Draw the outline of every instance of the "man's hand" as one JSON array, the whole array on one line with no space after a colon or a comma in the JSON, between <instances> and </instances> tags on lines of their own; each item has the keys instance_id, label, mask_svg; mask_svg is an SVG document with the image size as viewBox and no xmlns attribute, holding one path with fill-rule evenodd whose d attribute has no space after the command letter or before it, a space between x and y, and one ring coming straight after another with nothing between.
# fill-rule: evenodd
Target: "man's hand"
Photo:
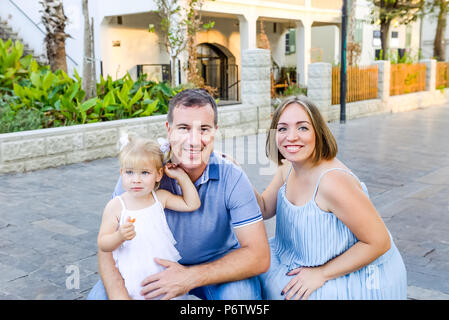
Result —
<instances>
[{"instance_id":1,"label":"man's hand","mask_svg":"<svg viewBox=\"0 0 449 320\"><path fill-rule=\"evenodd\" d=\"M155 261L160 265L166 268L165 270L156 274L149 276L141 283L142 287L141 294L147 299L152 299L161 296L161 300L167 300L186 294L195 287L194 282L194 278L190 269L176 262L156 258Z\"/></svg>"}]
</instances>

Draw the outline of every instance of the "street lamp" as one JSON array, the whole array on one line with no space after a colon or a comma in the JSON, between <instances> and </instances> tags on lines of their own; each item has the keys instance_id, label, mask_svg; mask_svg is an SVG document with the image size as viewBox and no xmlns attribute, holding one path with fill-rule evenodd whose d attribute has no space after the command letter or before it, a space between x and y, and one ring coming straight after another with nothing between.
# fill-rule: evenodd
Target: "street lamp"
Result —
<instances>
[{"instance_id":1,"label":"street lamp","mask_svg":"<svg viewBox=\"0 0 449 320\"><path fill-rule=\"evenodd\" d=\"M342 13L342 28L341 51L341 66L340 77L341 81L340 90L340 123L346 123L346 51L347 17L347 0L343 0Z\"/></svg>"}]
</instances>

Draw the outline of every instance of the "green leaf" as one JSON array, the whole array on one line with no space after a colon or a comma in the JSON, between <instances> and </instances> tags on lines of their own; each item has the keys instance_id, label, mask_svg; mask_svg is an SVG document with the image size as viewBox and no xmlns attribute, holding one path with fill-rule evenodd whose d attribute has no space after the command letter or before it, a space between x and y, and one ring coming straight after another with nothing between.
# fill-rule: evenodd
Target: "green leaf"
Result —
<instances>
[{"instance_id":1,"label":"green leaf","mask_svg":"<svg viewBox=\"0 0 449 320\"><path fill-rule=\"evenodd\" d=\"M32 72L30 76L30 79L33 85L37 88L41 88L41 77L39 73L37 72Z\"/></svg>"},{"instance_id":2,"label":"green leaf","mask_svg":"<svg viewBox=\"0 0 449 320\"><path fill-rule=\"evenodd\" d=\"M131 106L132 106L138 102L136 101L139 101L142 97L143 95L142 90L140 87L139 89L131 100L129 104Z\"/></svg>"},{"instance_id":3,"label":"green leaf","mask_svg":"<svg viewBox=\"0 0 449 320\"><path fill-rule=\"evenodd\" d=\"M91 108L96 105L98 99L99 98L95 97L88 100L81 104L81 105L80 109L84 112L86 112Z\"/></svg>"},{"instance_id":4,"label":"green leaf","mask_svg":"<svg viewBox=\"0 0 449 320\"><path fill-rule=\"evenodd\" d=\"M120 101L124 107L124 108L128 110L129 106L129 90L126 84L124 84L121 91L120 92L119 91L117 95Z\"/></svg>"},{"instance_id":5,"label":"green leaf","mask_svg":"<svg viewBox=\"0 0 449 320\"><path fill-rule=\"evenodd\" d=\"M16 83L14 83L13 86L13 88L15 95L23 99L25 97L25 93L23 88L19 85Z\"/></svg>"},{"instance_id":6,"label":"green leaf","mask_svg":"<svg viewBox=\"0 0 449 320\"><path fill-rule=\"evenodd\" d=\"M143 109L140 109L138 110L131 115L131 117L134 117L138 115L144 111Z\"/></svg>"},{"instance_id":7,"label":"green leaf","mask_svg":"<svg viewBox=\"0 0 449 320\"><path fill-rule=\"evenodd\" d=\"M48 72L44 77L42 82L42 86L43 90L47 91L52 85L56 77L52 72Z\"/></svg>"},{"instance_id":8,"label":"green leaf","mask_svg":"<svg viewBox=\"0 0 449 320\"><path fill-rule=\"evenodd\" d=\"M155 100L153 101L147 105L144 112L140 115L141 117L146 116L150 116L153 112L157 110L157 107L159 103L159 100Z\"/></svg>"}]
</instances>

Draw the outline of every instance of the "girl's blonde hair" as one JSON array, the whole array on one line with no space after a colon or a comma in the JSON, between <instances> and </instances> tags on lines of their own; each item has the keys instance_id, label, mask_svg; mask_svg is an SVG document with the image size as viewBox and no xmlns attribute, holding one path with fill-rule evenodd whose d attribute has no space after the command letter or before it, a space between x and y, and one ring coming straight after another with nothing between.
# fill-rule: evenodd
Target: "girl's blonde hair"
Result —
<instances>
[{"instance_id":1,"label":"girl's blonde hair","mask_svg":"<svg viewBox=\"0 0 449 320\"><path fill-rule=\"evenodd\" d=\"M160 148L159 143L150 139L140 137L136 134L132 133L128 133L128 137L129 143L126 144L120 152L119 157L120 166L122 169L127 168L144 168L149 165L154 165L158 171L163 167L164 161L164 155ZM155 189L157 189L159 185L158 181L155 186Z\"/></svg>"},{"instance_id":2,"label":"girl's blonde hair","mask_svg":"<svg viewBox=\"0 0 449 320\"><path fill-rule=\"evenodd\" d=\"M301 96L291 96L284 99L277 108L273 114L271 125L266 140L266 154L269 159L281 165L282 165L281 159L285 159L278 149L276 142L276 131L279 120L282 113L286 107L293 103L297 103L304 108L311 120L312 126L315 133L315 149L313 157L313 164L318 164L322 159L331 160L337 155L338 147L335 138L324 120L317 106L310 100L304 96L300 95Z\"/></svg>"}]
</instances>

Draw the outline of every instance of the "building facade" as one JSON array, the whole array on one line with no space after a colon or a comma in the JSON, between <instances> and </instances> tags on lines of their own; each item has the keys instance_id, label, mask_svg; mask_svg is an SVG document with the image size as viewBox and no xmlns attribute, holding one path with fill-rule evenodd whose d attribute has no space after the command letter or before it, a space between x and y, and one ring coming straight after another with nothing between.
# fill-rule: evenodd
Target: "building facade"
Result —
<instances>
[{"instance_id":1,"label":"building facade","mask_svg":"<svg viewBox=\"0 0 449 320\"><path fill-rule=\"evenodd\" d=\"M197 37L200 71L208 84L218 88L221 100L239 100L239 82L241 78L241 58L243 50L260 47L260 35L263 29L269 42L274 77L277 81L282 75L283 69L292 71L289 76L300 85L307 86L308 65L312 62L327 62L338 65L340 59L341 15L342 0L218 0L212 1L206 0L202 8L202 18L205 22L214 21L216 25L211 30L198 32ZM177 73L170 75L170 59L161 36L160 21L155 3L148 0L90 0L89 5L89 14L93 21L97 77L110 75L113 79L121 77L128 72L135 78L139 73L147 73L151 79L166 80L171 76L175 77L178 83L186 82L185 68L187 56L180 56ZM7 21L32 48L39 54L45 54L44 38L45 34L39 11L41 7L38 0L1 0L0 5L0 18ZM377 25L370 22L371 6L368 0L357 0L355 9L354 40L361 44L362 51L358 64L367 65L372 63L380 46ZM69 20L66 31L71 37L66 40L67 61L70 74L75 69L82 75L84 19L82 15L81 0L63 0L65 13ZM411 48L412 52L419 49L420 41L419 22L409 26L392 25L390 43L392 48ZM148 31L149 24L156 26L154 34Z\"/></svg>"}]
</instances>

